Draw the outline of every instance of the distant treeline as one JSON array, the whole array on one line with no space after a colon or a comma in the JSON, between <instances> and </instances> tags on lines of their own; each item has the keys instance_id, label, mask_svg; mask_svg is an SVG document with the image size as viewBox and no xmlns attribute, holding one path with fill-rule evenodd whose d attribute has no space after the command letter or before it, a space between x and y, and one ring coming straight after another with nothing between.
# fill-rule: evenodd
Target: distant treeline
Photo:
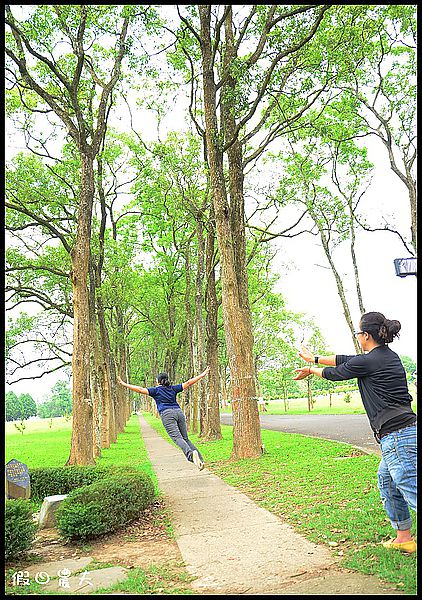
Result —
<instances>
[{"instance_id":1,"label":"distant treeline","mask_svg":"<svg viewBox=\"0 0 422 600\"><path fill-rule=\"evenodd\" d=\"M37 416L41 418L49 418L70 415L72 412L72 397L69 385L66 381L58 381L53 387L46 401L37 405L30 394L22 394L18 396L12 391L7 392L5 398L5 415L6 421L25 420L32 416Z\"/></svg>"}]
</instances>

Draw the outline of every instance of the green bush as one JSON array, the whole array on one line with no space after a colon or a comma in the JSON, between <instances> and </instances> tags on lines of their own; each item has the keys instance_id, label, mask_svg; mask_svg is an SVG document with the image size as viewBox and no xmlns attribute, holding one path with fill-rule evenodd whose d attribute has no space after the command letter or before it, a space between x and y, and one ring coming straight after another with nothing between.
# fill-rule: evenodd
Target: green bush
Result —
<instances>
[{"instance_id":1,"label":"green bush","mask_svg":"<svg viewBox=\"0 0 422 600\"><path fill-rule=\"evenodd\" d=\"M137 472L136 468L111 466L107 467L97 466L66 466L62 467L40 468L29 469L29 473L31 485L31 498L37 502L42 502L44 497L59 494L67 494L73 490L90 484L121 471L126 472Z\"/></svg>"},{"instance_id":2,"label":"green bush","mask_svg":"<svg viewBox=\"0 0 422 600\"><path fill-rule=\"evenodd\" d=\"M86 539L98 536L115 530L137 518L142 511L152 502L155 492L152 480L147 474L139 471L138 473L129 473L113 476L72 491L58 508L56 513L57 527L62 537L68 540L73 539Z\"/></svg>"},{"instance_id":3,"label":"green bush","mask_svg":"<svg viewBox=\"0 0 422 600\"><path fill-rule=\"evenodd\" d=\"M33 506L31 501L23 499L12 499L6 500L5 507L5 559L10 561L14 560L31 547L37 529L37 525L33 518Z\"/></svg>"}]
</instances>

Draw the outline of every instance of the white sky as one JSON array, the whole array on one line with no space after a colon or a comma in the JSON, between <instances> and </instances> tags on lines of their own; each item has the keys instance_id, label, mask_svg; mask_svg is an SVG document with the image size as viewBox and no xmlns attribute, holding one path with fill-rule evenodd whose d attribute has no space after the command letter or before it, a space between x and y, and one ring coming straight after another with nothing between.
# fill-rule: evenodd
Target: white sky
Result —
<instances>
[{"instance_id":1,"label":"white sky","mask_svg":"<svg viewBox=\"0 0 422 600\"><path fill-rule=\"evenodd\" d=\"M409 356L416 361L417 353L417 277L412 275L403 278L396 276L393 259L409 256L398 237L388 232L361 232L357 235L356 252L365 310L382 312L388 319L398 319L402 326L399 339L395 339L390 347L399 354ZM284 262L292 260L292 268L283 275L279 286L291 309L305 312L314 317L330 347L337 354L354 354L353 343L344 316L334 277L331 271L322 267L329 264L317 238L308 236L280 241L280 258ZM393 215L398 230L408 238L410 230L409 202L406 187L390 169L384 148L374 140L370 142L368 157L377 166L372 183L362 201L362 206L368 207L368 220L374 228L382 225L376 218L380 213ZM357 331L360 315L357 302L351 309L354 325ZM341 248L333 254L342 274ZM353 290L349 272L349 279L345 276L345 280ZM346 268L351 263L347 259Z\"/></svg>"}]
</instances>

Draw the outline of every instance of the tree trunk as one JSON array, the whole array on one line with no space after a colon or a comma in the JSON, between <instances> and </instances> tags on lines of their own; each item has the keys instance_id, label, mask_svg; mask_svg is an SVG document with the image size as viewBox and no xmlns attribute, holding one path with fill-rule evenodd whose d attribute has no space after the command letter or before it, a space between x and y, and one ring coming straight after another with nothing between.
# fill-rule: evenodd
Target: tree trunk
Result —
<instances>
[{"instance_id":1,"label":"tree trunk","mask_svg":"<svg viewBox=\"0 0 422 600\"><path fill-rule=\"evenodd\" d=\"M99 337L101 348L101 365L99 369L101 373L100 381L103 417L101 425L101 441L102 447L110 448L110 435L114 435L114 412L112 404L109 362L110 349L109 344L102 298L100 291L102 276L102 269L104 258L105 235L107 215L106 202L103 184L103 165L101 157L97 156L97 186L101 210L101 217L100 228L98 237L99 245L99 249L98 260L94 266L93 273L95 277L95 310L99 326Z\"/></svg>"},{"instance_id":2,"label":"tree trunk","mask_svg":"<svg viewBox=\"0 0 422 600\"><path fill-rule=\"evenodd\" d=\"M220 386L221 400L222 408L226 408L228 405L227 382L226 384L226 367L225 365L221 365L219 369L220 376L219 379Z\"/></svg>"},{"instance_id":3,"label":"tree trunk","mask_svg":"<svg viewBox=\"0 0 422 600\"><path fill-rule=\"evenodd\" d=\"M125 404L127 397L125 393L122 394L123 386L117 385L116 363L112 355L109 337L107 329L105 329L106 337L106 341L108 345L109 353L109 359L108 364L110 371L110 379L112 394L112 400L114 408L115 427L115 439L110 440L113 442L117 441L117 433L120 433L124 431L125 421ZM117 335L116 338L116 354L120 356L125 353L124 348L126 340L123 315L120 308L116 306Z\"/></svg>"},{"instance_id":4,"label":"tree trunk","mask_svg":"<svg viewBox=\"0 0 422 600\"><path fill-rule=\"evenodd\" d=\"M186 287L185 292L186 331L187 341L187 373L193 373L193 326L192 322L191 291L191 270L189 244L187 246L185 252ZM184 405L183 408L186 418L188 430L194 432L192 429L193 423L196 422L194 418L192 388L188 388L182 396Z\"/></svg>"},{"instance_id":5,"label":"tree trunk","mask_svg":"<svg viewBox=\"0 0 422 600\"><path fill-rule=\"evenodd\" d=\"M126 395L123 390L123 386L119 386L116 390L117 405L116 416L116 434L124 432L125 423L125 419L126 409L125 407Z\"/></svg>"},{"instance_id":6,"label":"tree trunk","mask_svg":"<svg viewBox=\"0 0 422 600\"><path fill-rule=\"evenodd\" d=\"M93 408L90 393L90 345L89 292L88 285L91 231L91 226L94 192L94 175L92 158L86 154L81 154L82 168L80 201L79 205L76 241L71 253L72 265L73 309L74 316L72 365L73 383L72 395L73 399L73 411L71 449L66 465L84 465L95 464L93 449Z\"/></svg>"},{"instance_id":7,"label":"tree trunk","mask_svg":"<svg viewBox=\"0 0 422 600\"><path fill-rule=\"evenodd\" d=\"M110 426L111 414L109 380L108 372L103 353L102 359L100 379L101 393L102 404L101 409L102 414L101 425L101 448L110 448Z\"/></svg>"},{"instance_id":8,"label":"tree trunk","mask_svg":"<svg viewBox=\"0 0 422 600\"><path fill-rule=\"evenodd\" d=\"M89 287L90 291L89 302L90 324L91 356L91 374L90 372L91 395L93 406L93 446L94 458L101 456L101 391L100 378L102 374L101 369L102 359L97 330L95 312L95 268L91 257L90 272L90 280Z\"/></svg>"},{"instance_id":9,"label":"tree trunk","mask_svg":"<svg viewBox=\"0 0 422 600\"><path fill-rule=\"evenodd\" d=\"M206 320L207 342L206 352L207 354L207 363L210 367L210 371L207 378L208 391L207 402L207 410L205 430L203 438L207 440L213 440L222 439L219 404L219 378L218 355L218 304L216 292L214 259L215 251L215 233L213 213L211 208L210 221L208 227L208 232L206 250Z\"/></svg>"},{"instance_id":10,"label":"tree trunk","mask_svg":"<svg viewBox=\"0 0 422 600\"><path fill-rule=\"evenodd\" d=\"M320 226L319 228L323 248L335 278L339 296L341 301L345 318L350 331L356 353L359 354L362 352L354 335L354 327L346 297L343 284L341 277L336 268L330 252L328 241L324 231ZM318 220L314 218L315 223L318 225Z\"/></svg>"},{"instance_id":11,"label":"tree trunk","mask_svg":"<svg viewBox=\"0 0 422 600\"><path fill-rule=\"evenodd\" d=\"M190 394L190 408L191 406L190 415L190 431L195 434L197 434L199 430L199 396L198 389L197 385L192 387ZM192 351L192 357L193 369L195 369L195 366L198 362L196 356L196 349L194 344Z\"/></svg>"},{"instance_id":12,"label":"tree trunk","mask_svg":"<svg viewBox=\"0 0 422 600\"><path fill-rule=\"evenodd\" d=\"M194 355L196 358L196 363L193 370L195 374L202 372L205 367L205 325L203 311L203 286L205 271L205 245L202 221L202 215L198 215L196 222L196 234L198 246L197 269L195 292L195 308L194 331L194 342L196 349ZM199 436L204 435L205 431L207 415L206 382L203 379L194 386L197 392L199 411Z\"/></svg>"},{"instance_id":13,"label":"tree trunk","mask_svg":"<svg viewBox=\"0 0 422 600\"><path fill-rule=\"evenodd\" d=\"M252 325L249 306L245 298L242 282L246 282L246 264L242 264L238 257L243 254L244 248L236 248L243 243L232 230L232 221L229 208L224 180L223 157L217 123L216 87L214 79L210 33L211 7L207 5L199 5L201 25L201 44L203 75L204 107L206 129L205 133L211 185L216 222L217 237L221 263L221 276L224 324L233 391L233 457L238 458L260 456L262 447L259 417L256 395L254 370ZM235 248L239 253L235 258ZM236 272L236 265L240 270Z\"/></svg>"},{"instance_id":14,"label":"tree trunk","mask_svg":"<svg viewBox=\"0 0 422 600\"><path fill-rule=\"evenodd\" d=\"M411 230L412 244L414 248L416 257L417 253L417 195L416 186L409 172L408 174L407 172L409 183L408 191L409 189L409 195L411 218Z\"/></svg>"},{"instance_id":15,"label":"tree trunk","mask_svg":"<svg viewBox=\"0 0 422 600\"><path fill-rule=\"evenodd\" d=\"M312 409L313 405L312 395L311 384L309 379L308 377L306 382L307 384L307 391L308 405L308 409L309 413Z\"/></svg>"},{"instance_id":16,"label":"tree trunk","mask_svg":"<svg viewBox=\"0 0 422 600\"><path fill-rule=\"evenodd\" d=\"M365 311L361 289L358 269L356 256L355 251L355 233L353 213L353 209L350 201L349 200L350 222L350 226L351 238L350 247L353 267L354 271L355 283L358 300L359 309L362 316L365 312Z\"/></svg>"},{"instance_id":17,"label":"tree trunk","mask_svg":"<svg viewBox=\"0 0 422 600\"><path fill-rule=\"evenodd\" d=\"M123 343L119 357L119 373L122 373L125 381L128 381L128 367L127 369L128 359L127 361L128 351L127 344ZM133 408L131 399L130 394L128 389L122 386L122 389L124 390L125 422L125 426L131 416Z\"/></svg>"}]
</instances>

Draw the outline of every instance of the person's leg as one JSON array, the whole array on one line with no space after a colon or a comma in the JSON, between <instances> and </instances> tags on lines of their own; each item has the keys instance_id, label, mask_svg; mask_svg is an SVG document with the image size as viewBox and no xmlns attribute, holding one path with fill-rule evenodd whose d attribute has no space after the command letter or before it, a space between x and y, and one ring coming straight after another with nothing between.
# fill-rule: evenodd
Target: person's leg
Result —
<instances>
[{"instance_id":1,"label":"person's leg","mask_svg":"<svg viewBox=\"0 0 422 600\"><path fill-rule=\"evenodd\" d=\"M179 420L178 409L169 409L164 411L161 415L161 420L167 432L170 437L181 449L185 455L188 461L193 462L192 455L192 449L185 440L180 431L179 426Z\"/></svg>"},{"instance_id":2,"label":"person's leg","mask_svg":"<svg viewBox=\"0 0 422 600\"><path fill-rule=\"evenodd\" d=\"M179 430L182 436L185 441L189 446L192 451L197 451L201 461L204 462L203 458L199 450L191 441L188 436L187 425L185 416L182 410L178 410L178 424Z\"/></svg>"},{"instance_id":3,"label":"person's leg","mask_svg":"<svg viewBox=\"0 0 422 600\"><path fill-rule=\"evenodd\" d=\"M379 466L378 473L378 486L380 493L381 499L392 526L396 531L396 537L395 541L399 543L411 540L410 529L412 522L408 506L405 500L392 479L386 463L383 457Z\"/></svg>"},{"instance_id":4,"label":"person's leg","mask_svg":"<svg viewBox=\"0 0 422 600\"><path fill-rule=\"evenodd\" d=\"M417 453L416 426L412 426L388 435L386 438L392 438L383 446L384 437L381 441L381 445L383 456L391 476L397 488L400 492L411 509L417 512Z\"/></svg>"},{"instance_id":5,"label":"person's leg","mask_svg":"<svg viewBox=\"0 0 422 600\"><path fill-rule=\"evenodd\" d=\"M399 432L394 432L381 440L382 458L378 472L378 485L384 506L393 528L396 530L396 538L388 543L399 544L405 544L412 541L410 530L412 522L409 510L409 506L416 511L416 432L409 428Z\"/></svg>"}]
</instances>

